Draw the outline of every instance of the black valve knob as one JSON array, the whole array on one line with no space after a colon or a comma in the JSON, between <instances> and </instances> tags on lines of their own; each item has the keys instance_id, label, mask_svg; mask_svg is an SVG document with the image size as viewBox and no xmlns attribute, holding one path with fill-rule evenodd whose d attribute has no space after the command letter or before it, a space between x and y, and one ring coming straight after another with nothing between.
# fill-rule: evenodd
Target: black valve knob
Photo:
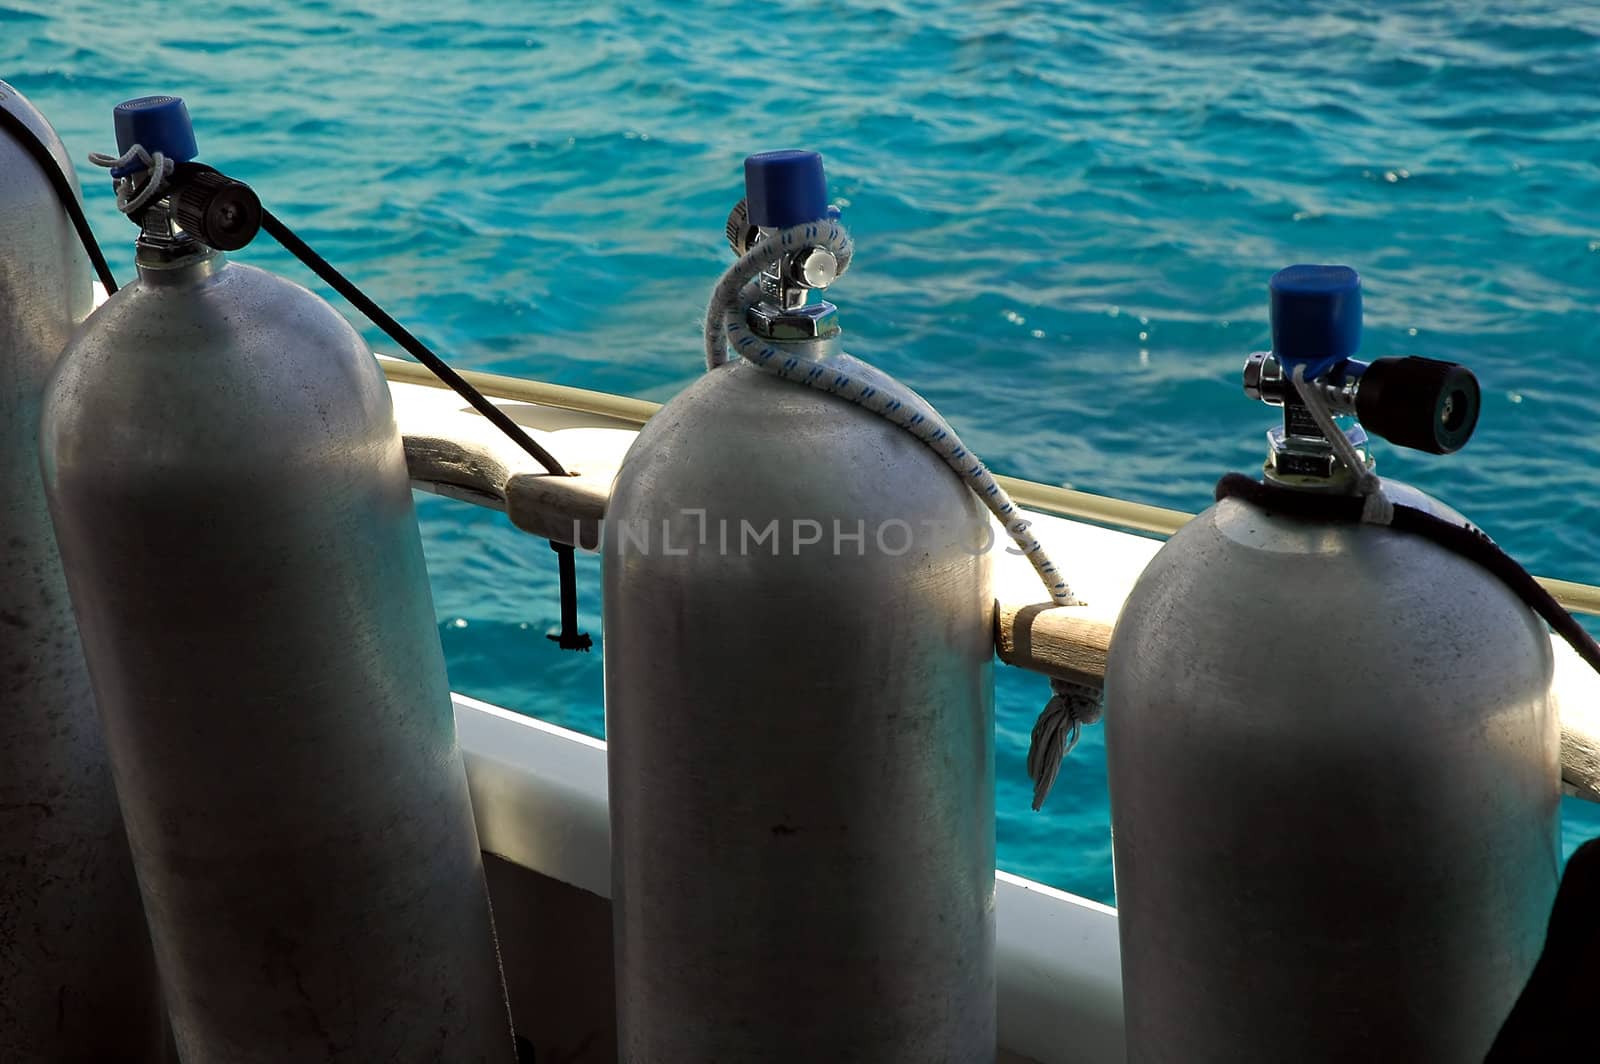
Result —
<instances>
[{"instance_id":1,"label":"black valve knob","mask_svg":"<svg viewBox=\"0 0 1600 1064\"><path fill-rule=\"evenodd\" d=\"M173 195L173 217L185 231L207 246L224 251L238 250L253 241L261 226L262 210L259 199L249 186L211 170L201 170L188 177Z\"/></svg>"},{"instance_id":2,"label":"black valve knob","mask_svg":"<svg viewBox=\"0 0 1600 1064\"><path fill-rule=\"evenodd\" d=\"M1357 418L1368 431L1399 446L1435 454L1452 454L1466 444L1476 428L1481 402L1480 387L1474 373L1460 364L1412 356L1384 358L1373 361L1361 375L1355 401Z\"/></svg>"},{"instance_id":3,"label":"black valve knob","mask_svg":"<svg viewBox=\"0 0 1600 1064\"><path fill-rule=\"evenodd\" d=\"M736 255L741 256L751 248L759 237L759 229L750 220L747 199L741 199L732 209L726 222L725 233L729 243Z\"/></svg>"}]
</instances>

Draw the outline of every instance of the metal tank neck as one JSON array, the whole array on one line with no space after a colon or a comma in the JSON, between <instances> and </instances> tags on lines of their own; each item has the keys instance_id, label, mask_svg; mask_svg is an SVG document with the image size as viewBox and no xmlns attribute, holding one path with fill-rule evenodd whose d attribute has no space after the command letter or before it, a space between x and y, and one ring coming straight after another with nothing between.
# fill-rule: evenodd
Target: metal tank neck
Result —
<instances>
[{"instance_id":1,"label":"metal tank neck","mask_svg":"<svg viewBox=\"0 0 1600 1064\"><path fill-rule=\"evenodd\" d=\"M831 331L825 335L806 337L774 338L769 339L770 346L781 352L793 352L802 354L806 360L814 362L826 362L844 354L841 341L841 331L835 323ZM831 304L822 304L832 311Z\"/></svg>"},{"instance_id":2,"label":"metal tank neck","mask_svg":"<svg viewBox=\"0 0 1600 1064\"><path fill-rule=\"evenodd\" d=\"M149 274L166 274L172 271L198 264L212 264L220 258L219 253L183 230L175 219L170 197L163 197L144 210L135 247L135 263L142 279L156 283Z\"/></svg>"},{"instance_id":3,"label":"metal tank neck","mask_svg":"<svg viewBox=\"0 0 1600 1064\"><path fill-rule=\"evenodd\" d=\"M824 340L837 337L840 331L837 319L837 306L825 300L787 308L780 303L764 300L748 308L745 319L754 332L777 345L786 342Z\"/></svg>"},{"instance_id":4,"label":"metal tank neck","mask_svg":"<svg viewBox=\"0 0 1600 1064\"><path fill-rule=\"evenodd\" d=\"M226 266L227 260L223 253L192 240L168 244L148 244L141 238L136 244L135 264L142 283L153 286L175 286L194 283L213 277Z\"/></svg>"}]
</instances>

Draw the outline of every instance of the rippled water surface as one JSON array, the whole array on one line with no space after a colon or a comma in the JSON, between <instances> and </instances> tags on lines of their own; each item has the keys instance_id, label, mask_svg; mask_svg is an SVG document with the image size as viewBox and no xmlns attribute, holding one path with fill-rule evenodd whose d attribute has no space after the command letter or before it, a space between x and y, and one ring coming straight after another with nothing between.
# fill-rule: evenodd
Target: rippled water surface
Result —
<instances>
[{"instance_id":1,"label":"rippled water surface","mask_svg":"<svg viewBox=\"0 0 1600 1064\"><path fill-rule=\"evenodd\" d=\"M594 0L186 5L25 1L0 7L0 73L49 114L76 157L111 146L109 107L128 96L168 90L187 96L206 159L254 183L269 204L457 364L666 400L698 373L701 300L728 258L720 234L746 152L785 145L820 148L860 248L855 269L835 290L852 349L920 389L1000 472L1191 510L1203 507L1220 472L1256 466L1270 413L1240 397L1236 377L1244 353L1265 346L1265 278L1289 261L1349 261L1365 276L1368 356L1410 353L1468 361L1486 386L1482 428L1464 453L1445 460L1382 449L1382 469L1447 497L1537 571L1600 583L1600 334L1600 14L1566 3L1129 2L786 0L623 4ZM420 501L444 643L456 689L597 734L602 728L600 656L561 653L543 638L557 618L552 554L493 514L431 497ZM1112 898L1103 752L1097 728L1073 755L1047 815L1029 814L1021 758L1042 691L1039 679L1000 670L1001 866L1102 900ZM132 272L127 233L98 174L84 173L91 217L123 277ZM580 560L586 622L599 623L597 566ZM1600 831L1600 821L1567 803L1568 842ZM305 278L264 241L241 257Z\"/></svg>"}]
</instances>

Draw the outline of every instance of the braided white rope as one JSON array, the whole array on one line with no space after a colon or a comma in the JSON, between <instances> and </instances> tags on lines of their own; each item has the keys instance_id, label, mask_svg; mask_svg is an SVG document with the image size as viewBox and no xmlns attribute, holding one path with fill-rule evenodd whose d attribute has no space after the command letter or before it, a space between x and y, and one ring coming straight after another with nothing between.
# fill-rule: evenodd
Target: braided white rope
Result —
<instances>
[{"instance_id":1,"label":"braided white rope","mask_svg":"<svg viewBox=\"0 0 1600 1064\"><path fill-rule=\"evenodd\" d=\"M1392 502L1383 491L1381 479L1371 469L1342 430L1337 426L1325 397L1317 385L1305 379L1305 368L1302 362L1296 365L1292 374L1292 380L1297 391L1319 429L1330 442L1338 459L1356 478L1356 493L1364 497L1362 517L1363 522L1385 525L1392 523L1394 511Z\"/></svg>"},{"instance_id":2,"label":"braided white rope","mask_svg":"<svg viewBox=\"0 0 1600 1064\"><path fill-rule=\"evenodd\" d=\"M759 285L746 283L788 251L807 245L827 247L839 259L841 272L847 267L854 247L838 222L820 221L783 229L757 243L724 274L714 289L705 320L707 365L713 369L725 362L728 345L743 359L774 375L840 397L885 418L914 436L939 455L998 519L1033 566L1057 606L1081 605L1041 543L1029 532L1030 524L980 459L965 447L947 422L923 398L888 375L860 363L849 372L826 361L792 350L780 351L755 334L745 322L744 309L759 296Z\"/></svg>"},{"instance_id":3,"label":"braided white rope","mask_svg":"<svg viewBox=\"0 0 1600 1064\"><path fill-rule=\"evenodd\" d=\"M175 161L165 157L162 152L149 153L142 145L136 144L119 157L101 153L89 153L88 160L91 164L111 169L121 168L135 161L143 163L145 170L117 178L115 185L118 209L125 214L134 214L159 196L176 166Z\"/></svg>"}]
</instances>

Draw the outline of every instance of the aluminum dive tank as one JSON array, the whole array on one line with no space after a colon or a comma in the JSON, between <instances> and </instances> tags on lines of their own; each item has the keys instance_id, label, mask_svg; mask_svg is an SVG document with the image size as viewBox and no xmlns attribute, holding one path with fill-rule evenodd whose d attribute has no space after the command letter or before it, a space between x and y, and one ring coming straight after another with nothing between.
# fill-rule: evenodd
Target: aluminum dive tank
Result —
<instances>
[{"instance_id":1,"label":"aluminum dive tank","mask_svg":"<svg viewBox=\"0 0 1600 1064\"><path fill-rule=\"evenodd\" d=\"M702 376L650 420L620 466L606 517L603 551L605 659L619 1049L626 1062L992 1062L995 1058L992 604L986 514L938 456L906 432L859 408L736 361ZM819 335L792 343L847 366L829 304L806 307ZM751 195L751 224L771 228L802 222ZM780 329L786 320L781 305L757 307ZM825 206L825 186L806 195Z\"/></svg>"},{"instance_id":2,"label":"aluminum dive tank","mask_svg":"<svg viewBox=\"0 0 1600 1064\"><path fill-rule=\"evenodd\" d=\"M39 477L38 423L45 383L71 331L90 311L93 300L89 262L47 174L16 134L0 128L0 480L7 494L0 512L0 1060L16 1062L161 1061L164 1026L153 960L103 740ZM76 194L76 180L66 150L43 116L12 87L0 81L0 106L42 142Z\"/></svg>"},{"instance_id":3,"label":"aluminum dive tank","mask_svg":"<svg viewBox=\"0 0 1600 1064\"><path fill-rule=\"evenodd\" d=\"M44 402L41 451L49 501L97 697L181 1058L189 1064L357 1061L510 1063L514 1051L479 852L399 432L384 378L365 342L335 310L303 288L193 242L165 216L170 196L145 213L136 279L93 315L68 345ZM119 106L119 151L135 142L183 159L187 118L169 96Z\"/></svg>"},{"instance_id":4,"label":"aluminum dive tank","mask_svg":"<svg viewBox=\"0 0 1600 1064\"><path fill-rule=\"evenodd\" d=\"M1326 524L1237 498L1225 498L1177 532L1142 573L1117 622L1108 660L1105 719L1129 1061L1203 1062L1481 1061L1535 964L1558 880L1558 724L1549 695L1553 657L1546 629L1516 595L1479 565L1417 536L1372 524ZM1359 327L1359 291L1350 328L1351 271L1321 292L1274 287L1274 359L1287 365L1311 334L1340 360L1352 352ZM1275 429L1267 481L1328 493L1329 450L1316 451L1303 405L1281 390L1287 433ZM1391 499L1460 522L1459 515L1412 489L1388 483Z\"/></svg>"}]
</instances>

